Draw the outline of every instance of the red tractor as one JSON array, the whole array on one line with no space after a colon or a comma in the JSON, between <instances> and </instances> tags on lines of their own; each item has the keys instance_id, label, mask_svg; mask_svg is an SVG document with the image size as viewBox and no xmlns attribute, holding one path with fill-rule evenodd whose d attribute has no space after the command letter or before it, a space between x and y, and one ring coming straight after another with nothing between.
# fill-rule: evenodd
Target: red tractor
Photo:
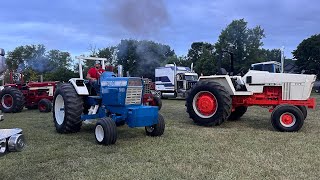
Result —
<instances>
[{"instance_id":1,"label":"red tractor","mask_svg":"<svg viewBox=\"0 0 320 180\"><path fill-rule=\"evenodd\" d=\"M143 101L144 105L157 106L158 106L159 111L160 110L162 106L162 102L161 99L153 94L152 91L154 92L155 90L155 83L153 83L150 79L146 78L143 79L144 84L144 88Z\"/></svg>"},{"instance_id":2,"label":"red tractor","mask_svg":"<svg viewBox=\"0 0 320 180\"><path fill-rule=\"evenodd\" d=\"M23 79L23 75L19 73L15 73L11 72L10 75L10 83L6 83L0 94L0 99L1 101L0 106L2 111L8 113L14 113L21 112L24 107L31 109L36 109L38 108L40 112L50 112L52 108L53 93L54 93L57 83L58 82L32 82L24 83Z\"/></svg>"}]
</instances>

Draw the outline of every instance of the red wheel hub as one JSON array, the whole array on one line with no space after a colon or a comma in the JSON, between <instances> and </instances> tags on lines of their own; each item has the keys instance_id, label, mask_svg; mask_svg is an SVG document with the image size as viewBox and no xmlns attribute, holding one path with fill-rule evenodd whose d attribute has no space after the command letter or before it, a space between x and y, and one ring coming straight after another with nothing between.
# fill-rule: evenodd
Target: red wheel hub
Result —
<instances>
[{"instance_id":1,"label":"red wheel hub","mask_svg":"<svg viewBox=\"0 0 320 180\"><path fill-rule=\"evenodd\" d=\"M204 115L207 116L214 114L216 112L217 106L218 106L217 101L214 95L208 92L200 93L196 101L196 105L199 112Z\"/></svg>"},{"instance_id":2,"label":"red wheel hub","mask_svg":"<svg viewBox=\"0 0 320 180\"><path fill-rule=\"evenodd\" d=\"M46 108L47 107L43 104L40 104L39 107L40 110L45 110Z\"/></svg>"},{"instance_id":3,"label":"red wheel hub","mask_svg":"<svg viewBox=\"0 0 320 180\"><path fill-rule=\"evenodd\" d=\"M11 107L13 104L13 99L11 95L6 94L6 95L3 96L3 106L7 107Z\"/></svg>"},{"instance_id":4,"label":"red wheel hub","mask_svg":"<svg viewBox=\"0 0 320 180\"><path fill-rule=\"evenodd\" d=\"M284 113L281 117L281 122L286 125L289 125L293 123L294 119L295 118L291 116L293 115L287 113L285 115Z\"/></svg>"}]
</instances>

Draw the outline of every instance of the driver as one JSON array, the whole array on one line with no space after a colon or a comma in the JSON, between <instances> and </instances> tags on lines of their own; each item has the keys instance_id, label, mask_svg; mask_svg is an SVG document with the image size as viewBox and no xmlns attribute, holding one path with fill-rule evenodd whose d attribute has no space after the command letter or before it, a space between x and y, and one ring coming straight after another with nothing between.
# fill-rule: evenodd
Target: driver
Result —
<instances>
[{"instance_id":1,"label":"driver","mask_svg":"<svg viewBox=\"0 0 320 180\"><path fill-rule=\"evenodd\" d=\"M101 68L100 61L95 61L95 63L94 67L90 68L88 72L86 77L89 81L92 87L94 87L95 90L97 94L98 94L100 90L98 82L98 80L100 76L105 70Z\"/></svg>"}]
</instances>

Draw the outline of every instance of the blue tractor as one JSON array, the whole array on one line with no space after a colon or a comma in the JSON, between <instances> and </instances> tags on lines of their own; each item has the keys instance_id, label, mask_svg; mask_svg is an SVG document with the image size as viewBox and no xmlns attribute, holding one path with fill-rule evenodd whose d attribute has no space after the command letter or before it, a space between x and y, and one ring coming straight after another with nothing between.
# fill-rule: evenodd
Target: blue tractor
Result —
<instances>
[{"instance_id":1,"label":"blue tractor","mask_svg":"<svg viewBox=\"0 0 320 180\"><path fill-rule=\"evenodd\" d=\"M94 95L90 94L90 88L82 76L82 70L81 63L79 63L80 78L71 78L68 83L64 83L57 88L54 95L53 108L53 117L56 130L60 133L74 133L80 131L83 121L99 119L95 126L95 138L97 143L105 145L115 144L117 137L117 125L127 124L130 128L139 127L145 127L146 135L151 136L160 136L164 133L165 125L164 119L162 115L158 113L158 107L154 106L145 106L142 104L143 92L143 81L141 78L133 77L117 77L113 72L105 72L101 75L99 81L101 91ZM104 68L104 58L83 58L78 59L94 60L101 59Z\"/></svg>"}]
</instances>

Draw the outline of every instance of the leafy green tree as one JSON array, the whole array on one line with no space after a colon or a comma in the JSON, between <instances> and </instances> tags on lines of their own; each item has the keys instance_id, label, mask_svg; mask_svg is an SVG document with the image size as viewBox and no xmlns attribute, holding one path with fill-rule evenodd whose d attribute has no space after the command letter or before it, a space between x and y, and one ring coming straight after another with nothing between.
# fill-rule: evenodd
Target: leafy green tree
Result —
<instances>
[{"instance_id":1,"label":"leafy green tree","mask_svg":"<svg viewBox=\"0 0 320 180\"><path fill-rule=\"evenodd\" d=\"M192 42L191 48L188 52L188 64L194 63L194 68L196 73L201 74L208 75L215 74L216 71L215 51L214 45L204 42L194 42L193 44Z\"/></svg>"},{"instance_id":2,"label":"leafy green tree","mask_svg":"<svg viewBox=\"0 0 320 180\"><path fill-rule=\"evenodd\" d=\"M281 60L281 50L279 49L270 49L272 50L262 48L260 51L259 63L261 61L265 62L263 61L276 61L280 62Z\"/></svg>"},{"instance_id":3,"label":"leafy green tree","mask_svg":"<svg viewBox=\"0 0 320 180\"><path fill-rule=\"evenodd\" d=\"M235 20L230 23L221 33L219 37L218 42L215 44L216 52L222 54L222 50L227 50L234 53L234 57L235 63L234 62L235 72L236 72L243 68L248 69L252 63L259 62L260 60L259 55L260 57L260 49L263 45L261 40L265 37L264 30L259 26L252 28L248 28L247 25L248 23L243 19ZM222 59L222 67L227 69L230 65L230 60L228 55L223 54Z\"/></svg>"},{"instance_id":4,"label":"leafy green tree","mask_svg":"<svg viewBox=\"0 0 320 180\"><path fill-rule=\"evenodd\" d=\"M176 64L177 66L190 67L191 65L191 61L189 60L188 59L186 56L180 56L175 55L168 57L166 64Z\"/></svg>"},{"instance_id":5,"label":"leafy green tree","mask_svg":"<svg viewBox=\"0 0 320 180\"><path fill-rule=\"evenodd\" d=\"M316 74L319 78L320 72L320 34L317 34L303 40L298 46L296 50L293 51L294 58L297 59L296 64L298 67L299 71L304 71L309 74Z\"/></svg>"},{"instance_id":6,"label":"leafy green tree","mask_svg":"<svg viewBox=\"0 0 320 180\"><path fill-rule=\"evenodd\" d=\"M44 45L38 44L40 45L30 45L20 46L16 48L12 51L8 53L6 62L9 70L12 71L22 73L24 76L24 80L29 81L39 81L39 75L44 75L44 80L66 81L72 77L75 77L73 71L71 70L71 66L72 60L68 52L62 52L58 50L53 50L47 51Z\"/></svg>"},{"instance_id":7,"label":"leafy green tree","mask_svg":"<svg viewBox=\"0 0 320 180\"><path fill-rule=\"evenodd\" d=\"M74 77L78 77L79 75L72 70L72 63L73 61L69 52L63 52L59 50L51 50L46 53L46 56L49 61L49 66L52 67L50 72L47 72L44 76L44 80L48 80L63 81L65 82Z\"/></svg>"}]
</instances>

